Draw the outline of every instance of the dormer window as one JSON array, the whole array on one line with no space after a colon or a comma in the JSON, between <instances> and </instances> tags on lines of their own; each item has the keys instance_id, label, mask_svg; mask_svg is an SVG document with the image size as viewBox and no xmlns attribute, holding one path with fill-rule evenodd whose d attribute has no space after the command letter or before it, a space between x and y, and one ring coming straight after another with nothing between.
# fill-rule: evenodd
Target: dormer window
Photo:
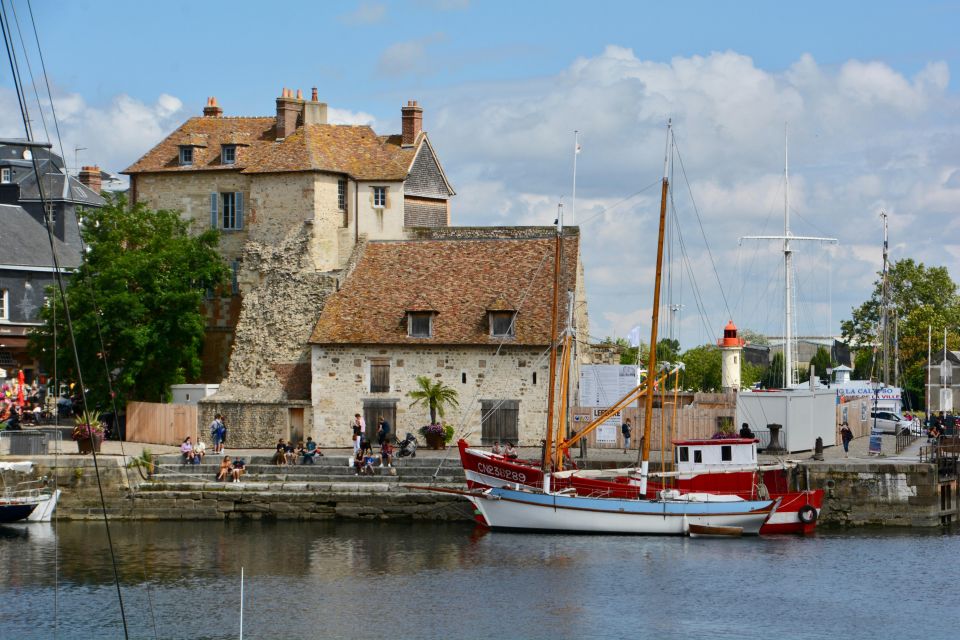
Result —
<instances>
[{"instance_id":1,"label":"dormer window","mask_svg":"<svg viewBox=\"0 0 960 640\"><path fill-rule=\"evenodd\" d=\"M231 144L229 145L223 145L221 152L221 160L222 164L234 164L236 161L236 146Z\"/></svg>"},{"instance_id":2,"label":"dormer window","mask_svg":"<svg viewBox=\"0 0 960 640\"><path fill-rule=\"evenodd\" d=\"M514 320L516 311L489 311L488 315L490 336L495 337L515 337L515 324Z\"/></svg>"},{"instance_id":3,"label":"dormer window","mask_svg":"<svg viewBox=\"0 0 960 640\"><path fill-rule=\"evenodd\" d=\"M12 182L12 169L8 167L3 167L5 168L0 169L0 183L4 184L8 184Z\"/></svg>"},{"instance_id":4,"label":"dormer window","mask_svg":"<svg viewBox=\"0 0 960 640\"><path fill-rule=\"evenodd\" d=\"M191 146L179 146L179 164L182 166L190 166L193 164L194 148Z\"/></svg>"},{"instance_id":5,"label":"dormer window","mask_svg":"<svg viewBox=\"0 0 960 640\"><path fill-rule=\"evenodd\" d=\"M407 322L408 336L416 338L432 338L432 320L435 313L428 311L411 311L407 313Z\"/></svg>"}]
</instances>

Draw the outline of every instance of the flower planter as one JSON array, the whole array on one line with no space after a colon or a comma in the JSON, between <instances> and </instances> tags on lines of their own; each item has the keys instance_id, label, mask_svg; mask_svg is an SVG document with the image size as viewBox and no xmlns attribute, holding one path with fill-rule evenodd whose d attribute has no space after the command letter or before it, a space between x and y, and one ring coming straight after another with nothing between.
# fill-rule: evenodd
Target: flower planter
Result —
<instances>
[{"instance_id":1,"label":"flower planter","mask_svg":"<svg viewBox=\"0 0 960 640\"><path fill-rule=\"evenodd\" d=\"M91 438L84 438L76 440L79 452L81 454L93 453L94 451L99 453L101 449L102 437L95 437Z\"/></svg>"},{"instance_id":2,"label":"flower planter","mask_svg":"<svg viewBox=\"0 0 960 640\"><path fill-rule=\"evenodd\" d=\"M430 449L436 450L445 449L446 447L445 438L443 434L426 434L425 437L427 445Z\"/></svg>"}]
</instances>

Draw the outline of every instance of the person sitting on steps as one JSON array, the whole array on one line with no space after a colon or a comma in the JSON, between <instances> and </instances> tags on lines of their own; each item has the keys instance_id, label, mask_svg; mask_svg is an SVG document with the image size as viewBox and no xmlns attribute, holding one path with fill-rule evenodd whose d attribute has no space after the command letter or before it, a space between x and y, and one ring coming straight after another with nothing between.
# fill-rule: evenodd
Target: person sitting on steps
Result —
<instances>
[{"instance_id":1,"label":"person sitting on steps","mask_svg":"<svg viewBox=\"0 0 960 640\"><path fill-rule=\"evenodd\" d=\"M743 422L741 428L738 435L742 438L755 439L755 435L749 427L748 423Z\"/></svg>"},{"instance_id":2,"label":"person sitting on steps","mask_svg":"<svg viewBox=\"0 0 960 640\"><path fill-rule=\"evenodd\" d=\"M504 454L506 458L513 460L518 458L518 452L514 447L513 442L507 441L506 446L504 450Z\"/></svg>"},{"instance_id":3,"label":"person sitting on steps","mask_svg":"<svg viewBox=\"0 0 960 640\"><path fill-rule=\"evenodd\" d=\"M230 456L224 456L221 461L216 480L219 482L225 482L231 476L232 464Z\"/></svg>"}]
</instances>

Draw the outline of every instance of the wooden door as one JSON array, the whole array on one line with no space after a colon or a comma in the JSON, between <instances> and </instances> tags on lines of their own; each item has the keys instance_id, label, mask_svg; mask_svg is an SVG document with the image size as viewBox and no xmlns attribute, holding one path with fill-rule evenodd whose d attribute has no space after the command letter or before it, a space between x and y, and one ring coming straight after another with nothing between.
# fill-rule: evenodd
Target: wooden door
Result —
<instances>
[{"instance_id":1,"label":"wooden door","mask_svg":"<svg viewBox=\"0 0 960 640\"><path fill-rule=\"evenodd\" d=\"M482 423L481 436L481 444L490 445L495 441L503 442L508 441L518 445L518 424L519 400L481 400Z\"/></svg>"},{"instance_id":2,"label":"wooden door","mask_svg":"<svg viewBox=\"0 0 960 640\"><path fill-rule=\"evenodd\" d=\"M289 434L289 442L298 443L304 440L304 408L289 408L288 412Z\"/></svg>"},{"instance_id":3,"label":"wooden door","mask_svg":"<svg viewBox=\"0 0 960 640\"><path fill-rule=\"evenodd\" d=\"M397 400L381 399L364 400L363 409L363 415L366 426L366 432L367 437L371 442L376 443L379 418L382 417L389 422L391 429L391 435L396 436L398 432L398 426L396 420L396 410Z\"/></svg>"}]
</instances>

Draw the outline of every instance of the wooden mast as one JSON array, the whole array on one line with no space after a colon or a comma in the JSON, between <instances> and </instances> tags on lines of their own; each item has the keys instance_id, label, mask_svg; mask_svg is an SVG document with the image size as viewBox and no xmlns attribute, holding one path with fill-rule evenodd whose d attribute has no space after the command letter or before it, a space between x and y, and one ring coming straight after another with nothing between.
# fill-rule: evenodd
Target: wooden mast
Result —
<instances>
[{"instance_id":1,"label":"wooden mast","mask_svg":"<svg viewBox=\"0 0 960 640\"><path fill-rule=\"evenodd\" d=\"M556 352L558 327L560 277L562 222L562 203L558 207L558 215L556 223L556 235L554 257L553 299L551 325L548 393L547 426L545 444L543 451L542 467L545 474L551 471L552 452L556 378Z\"/></svg>"},{"instance_id":2,"label":"wooden mast","mask_svg":"<svg viewBox=\"0 0 960 640\"><path fill-rule=\"evenodd\" d=\"M647 378L648 383L645 403L644 426L641 459L641 466L640 495L645 496L647 488L647 482L649 467L649 457L652 423L652 413L656 374L656 350L658 329L659 309L666 214L666 209L669 185L668 172L669 168L671 132L671 121L668 120L661 198L655 278L654 289Z\"/></svg>"}]
</instances>

